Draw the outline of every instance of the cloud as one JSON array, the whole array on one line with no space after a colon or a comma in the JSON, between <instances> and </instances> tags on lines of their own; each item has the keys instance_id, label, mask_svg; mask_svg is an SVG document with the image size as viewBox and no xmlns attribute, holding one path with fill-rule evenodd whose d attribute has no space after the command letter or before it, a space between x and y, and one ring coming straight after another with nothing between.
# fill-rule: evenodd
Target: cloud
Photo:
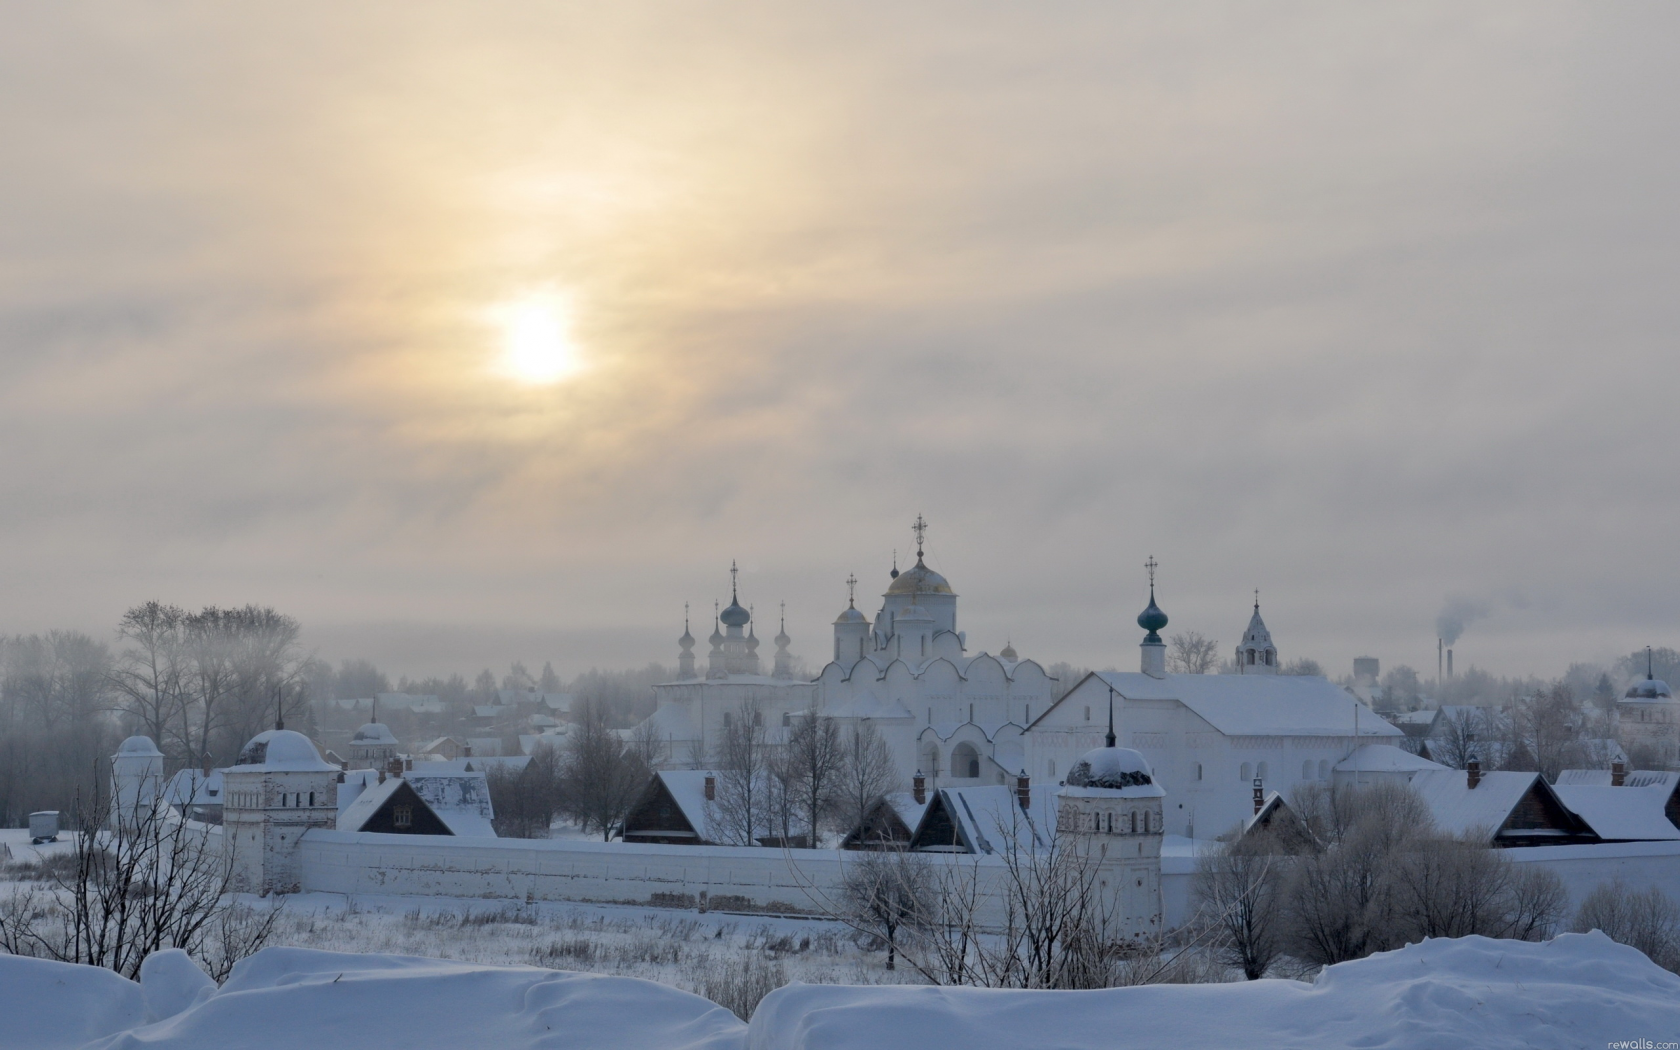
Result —
<instances>
[{"instance_id":1,"label":"cloud","mask_svg":"<svg viewBox=\"0 0 1680 1050\"><path fill-rule=\"evenodd\" d=\"M1660 426L1676 379L1673 165L1676 74L1661 47L1675 14L1540 5L1379 9L1065 6L1054 14L956 8L617 5L611 10L502 4L370 6L328 13L190 6L142 15L36 7L0 13L0 106L11 154L0 188L0 557L16 631L65 622L100 628L134 600L277 601L311 624L422 622L654 636L717 592L731 556L762 564L760 607L785 597L798 645L826 630L853 569L873 587L922 510L977 644L1095 665L1128 665L1144 555L1157 554L1173 623L1234 638L1256 585L1283 648L1336 666L1357 651L1427 665L1434 642L1422 628L1442 593L1530 593L1534 604L1477 637L1478 661L1504 670L1561 670L1560 637L1587 648L1675 630L1680 582L1663 558L1680 470ZM566 289L591 367L579 381L539 391L497 378L484 307L540 285Z\"/></svg>"}]
</instances>

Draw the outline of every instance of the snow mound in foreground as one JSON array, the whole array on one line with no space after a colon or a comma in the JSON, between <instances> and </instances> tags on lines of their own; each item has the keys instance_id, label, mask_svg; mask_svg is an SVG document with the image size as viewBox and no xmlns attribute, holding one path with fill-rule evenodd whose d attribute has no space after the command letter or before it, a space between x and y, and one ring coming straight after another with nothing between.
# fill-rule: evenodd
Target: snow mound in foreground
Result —
<instances>
[{"instance_id":1,"label":"snow mound in foreground","mask_svg":"<svg viewBox=\"0 0 1680 1050\"><path fill-rule=\"evenodd\" d=\"M175 1016L142 1027L142 987L103 970L0 956L0 1047L201 1050L338 1050L454 1050L491 1046L501 1050L623 1050L656 1047L672 1050L741 1050L746 1026L731 1013L698 996L645 980L521 967L495 967L397 956L349 954L290 948L268 948L241 962L222 988L202 999L176 965L160 971L162 999L174 1004L186 993L197 1000ZM101 1006L101 996L123 1008L80 1024L81 1039L39 1040L36 1029L18 1030L9 1019L33 1003L47 1005L55 1016L73 1017Z\"/></svg>"},{"instance_id":2,"label":"snow mound in foreground","mask_svg":"<svg viewBox=\"0 0 1680 1050\"><path fill-rule=\"evenodd\" d=\"M0 954L0 1046L48 1050L70 1050L106 1034L138 1026L143 1020L144 1003L141 986L106 969Z\"/></svg>"},{"instance_id":3,"label":"snow mound in foreground","mask_svg":"<svg viewBox=\"0 0 1680 1050\"><path fill-rule=\"evenodd\" d=\"M967 988L788 986L763 1000L750 1024L749 1050L926 1050L933 1047L996 1050L1036 1047L1060 1050L1117 1050L1171 1046L1268 1048L1341 1046L1427 1050L1453 1046L1488 1048L1601 1048L1614 1039L1672 1040L1680 1029L1680 977L1662 970L1640 953L1596 933L1563 935L1544 945L1484 938L1439 939L1328 968L1315 984L1276 980L1217 985L1153 986L1087 992L1005 991Z\"/></svg>"}]
</instances>

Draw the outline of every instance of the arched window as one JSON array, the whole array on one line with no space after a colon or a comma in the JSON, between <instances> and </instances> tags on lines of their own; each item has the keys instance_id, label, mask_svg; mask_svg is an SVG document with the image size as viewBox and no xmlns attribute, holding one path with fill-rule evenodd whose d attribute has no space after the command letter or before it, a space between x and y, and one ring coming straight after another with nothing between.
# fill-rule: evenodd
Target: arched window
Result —
<instances>
[{"instance_id":1,"label":"arched window","mask_svg":"<svg viewBox=\"0 0 1680 1050\"><path fill-rule=\"evenodd\" d=\"M965 742L954 747L952 754L952 775L961 778L976 779L980 777L980 759L978 753L972 744Z\"/></svg>"},{"instance_id":2,"label":"arched window","mask_svg":"<svg viewBox=\"0 0 1680 1050\"><path fill-rule=\"evenodd\" d=\"M1318 764L1318 780L1328 780L1330 771L1329 763L1325 760L1320 760Z\"/></svg>"},{"instance_id":3,"label":"arched window","mask_svg":"<svg viewBox=\"0 0 1680 1050\"><path fill-rule=\"evenodd\" d=\"M1303 761L1301 776L1301 780L1311 780L1313 776L1313 765L1311 759Z\"/></svg>"},{"instance_id":4,"label":"arched window","mask_svg":"<svg viewBox=\"0 0 1680 1050\"><path fill-rule=\"evenodd\" d=\"M1112 812L1107 815L1107 832L1112 833L1114 829L1113 824L1113 815Z\"/></svg>"},{"instance_id":5,"label":"arched window","mask_svg":"<svg viewBox=\"0 0 1680 1050\"><path fill-rule=\"evenodd\" d=\"M1275 653L1268 649L1265 653L1265 664L1268 666L1272 666L1274 662Z\"/></svg>"},{"instance_id":6,"label":"arched window","mask_svg":"<svg viewBox=\"0 0 1680 1050\"><path fill-rule=\"evenodd\" d=\"M1241 764L1239 774L1239 779L1245 784L1253 780L1253 776L1252 765L1246 762Z\"/></svg>"},{"instance_id":7,"label":"arched window","mask_svg":"<svg viewBox=\"0 0 1680 1050\"><path fill-rule=\"evenodd\" d=\"M1131 833L1136 834L1138 830L1137 814L1135 810L1131 814L1130 825L1131 823Z\"/></svg>"},{"instance_id":8,"label":"arched window","mask_svg":"<svg viewBox=\"0 0 1680 1050\"><path fill-rule=\"evenodd\" d=\"M1248 665L1254 665L1256 662L1256 651L1253 649L1248 649L1246 656L1246 661Z\"/></svg>"},{"instance_id":9,"label":"arched window","mask_svg":"<svg viewBox=\"0 0 1680 1050\"><path fill-rule=\"evenodd\" d=\"M1255 777L1265 782L1268 776L1268 768L1266 762L1261 762L1256 766Z\"/></svg>"}]
</instances>

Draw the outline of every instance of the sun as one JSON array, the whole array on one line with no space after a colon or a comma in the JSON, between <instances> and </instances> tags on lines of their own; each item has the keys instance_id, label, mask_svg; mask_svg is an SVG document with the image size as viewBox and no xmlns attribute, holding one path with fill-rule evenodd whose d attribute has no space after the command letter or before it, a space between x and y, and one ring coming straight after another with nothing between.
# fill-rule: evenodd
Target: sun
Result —
<instances>
[{"instance_id":1,"label":"sun","mask_svg":"<svg viewBox=\"0 0 1680 1050\"><path fill-rule=\"evenodd\" d=\"M501 334L501 354L498 370L516 381L530 385L549 385L570 377L582 368L573 332L570 305L564 297L552 290L528 294L495 307L490 313Z\"/></svg>"}]
</instances>

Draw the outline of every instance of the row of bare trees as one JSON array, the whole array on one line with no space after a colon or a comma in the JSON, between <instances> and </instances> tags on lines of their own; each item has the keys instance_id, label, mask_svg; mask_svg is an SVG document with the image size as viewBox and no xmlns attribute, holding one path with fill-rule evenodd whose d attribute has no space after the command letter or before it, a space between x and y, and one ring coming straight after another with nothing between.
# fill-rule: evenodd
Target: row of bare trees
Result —
<instances>
[{"instance_id":1,"label":"row of bare trees","mask_svg":"<svg viewBox=\"0 0 1680 1050\"><path fill-rule=\"evenodd\" d=\"M539 745L522 768L494 765L487 774L498 834L504 837L546 837L556 817L570 818L587 831L597 832L609 839L664 757L664 748L650 726L640 728L627 739L611 726L612 712L604 705L584 701L562 747Z\"/></svg>"},{"instance_id":2,"label":"row of bare trees","mask_svg":"<svg viewBox=\"0 0 1680 1050\"><path fill-rule=\"evenodd\" d=\"M779 739L772 741L760 706L749 700L730 713L710 760L718 778L709 823L714 836L727 843L745 845L767 843L816 846L827 828L843 832L856 826L879 800L901 787L890 749L874 725L865 721L845 728L829 717L806 712L790 717Z\"/></svg>"},{"instance_id":3,"label":"row of bare trees","mask_svg":"<svg viewBox=\"0 0 1680 1050\"><path fill-rule=\"evenodd\" d=\"M305 671L308 663L298 641L300 626L296 620L269 607L250 605L239 608L208 607L196 612L152 600L127 610L119 623L119 634L125 643L111 678L120 706L139 731L152 738L170 758L187 765L231 760L243 742L269 726L279 717L299 717L306 709Z\"/></svg>"},{"instance_id":4,"label":"row of bare trees","mask_svg":"<svg viewBox=\"0 0 1680 1050\"><path fill-rule=\"evenodd\" d=\"M1561 680L1538 687L1504 705L1454 707L1442 713L1427 746L1431 759L1461 769L1474 754L1485 769L1537 771L1553 782L1564 768L1606 768L1611 761L1617 735L1614 712L1580 700L1566 681ZM1634 768L1650 768L1658 756L1628 754Z\"/></svg>"},{"instance_id":5,"label":"row of bare trees","mask_svg":"<svg viewBox=\"0 0 1680 1050\"><path fill-rule=\"evenodd\" d=\"M108 646L80 632L55 630L42 634L0 639L0 826L20 826L32 810L64 808L79 793L88 796L102 787L106 759L114 745L118 729L110 713L114 703L110 678L114 661Z\"/></svg>"}]
</instances>

